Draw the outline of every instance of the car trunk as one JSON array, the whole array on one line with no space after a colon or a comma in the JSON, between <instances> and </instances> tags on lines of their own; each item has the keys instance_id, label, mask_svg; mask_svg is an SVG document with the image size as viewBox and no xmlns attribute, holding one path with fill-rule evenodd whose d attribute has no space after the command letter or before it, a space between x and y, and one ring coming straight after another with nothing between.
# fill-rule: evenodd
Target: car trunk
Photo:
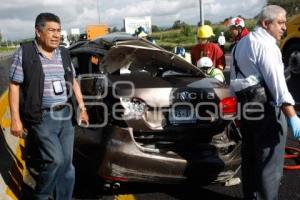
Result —
<instances>
[{"instance_id":1,"label":"car trunk","mask_svg":"<svg viewBox=\"0 0 300 200\"><path fill-rule=\"evenodd\" d=\"M134 131L141 132L165 131L168 132L182 132L183 129L189 129L195 131L201 130L204 132L210 132L219 131L225 127L224 120L220 118L219 113L220 111L219 106L220 100L229 96L229 92L225 85L210 78L186 77L180 77L172 76L163 78L159 77L144 76L140 74L136 75L130 75L121 76L109 76L109 81L115 91L113 93L120 98L121 103L125 111L128 104L133 105L145 104L144 114L138 115L133 111L131 112L132 116L125 116L126 126L133 128ZM224 123L224 127L219 125Z\"/></svg>"}]
</instances>

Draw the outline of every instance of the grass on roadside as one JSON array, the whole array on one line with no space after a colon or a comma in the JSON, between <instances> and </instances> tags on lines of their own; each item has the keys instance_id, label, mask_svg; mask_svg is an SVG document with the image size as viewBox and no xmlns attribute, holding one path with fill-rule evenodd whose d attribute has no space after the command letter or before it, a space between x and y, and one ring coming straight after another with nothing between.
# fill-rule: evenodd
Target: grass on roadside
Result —
<instances>
[{"instance_id":1,"label":"grass on roadside","mask_svg":"<svg viewBox=\"0 0 300 200\"><path fill-rule=\"evenodd\" d=\"M0 52L9 52L14 51L17 49L14 47L0 47Z\"/></svg>"},{"instance_id":2,"label":"grass on roadside","mask_svg":"<svg viewBox=\"0 0 300 200\"><path fill-rule=\"evenodd\" d=\"M175 46L179 45L184 47L188 52L191 48L193 46L197 43L196 38L198 26L189 25L185 28L168 30L164 31L156 32L152 33L151 35L155 40L158 45L168 50L172 50ZM221 32L224 32L225 37L227 42L225 46L226 51L230 51L229 47L232 41L230 41L231 36L230 35L228 27L222 24L217 24L215 25L211 25L213 29L215 35L216 36L211 38L211 41L217 43L218 36L219 36ZM247 28L251 31L255 27L256 23L256 19L248 19L247 18L246 23Z\"/></svg>"}]
</instances>

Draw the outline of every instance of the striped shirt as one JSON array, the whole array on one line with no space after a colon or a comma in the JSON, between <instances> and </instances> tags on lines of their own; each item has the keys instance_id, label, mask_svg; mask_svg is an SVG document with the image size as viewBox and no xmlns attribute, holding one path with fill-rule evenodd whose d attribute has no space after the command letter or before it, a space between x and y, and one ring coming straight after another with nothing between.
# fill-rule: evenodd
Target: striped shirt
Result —
<instances>
[{"instance_id":1,"label":"striped shirt","mask_svg":"<svg viewBox=\"0 0 300 200\"><path fill-rule=\"evenodd\" d=\"M42 64L43 71L45 75L44 84L43 96L42 101L42 108L49 108L56 104L62 104L66 103L67 99L66 89L66 85L64 77L65 72L62 63L61 52L59 48L55 49L53 54L52 59L45 57L39 50L36 45L35 46ZM9 76L10 80L17 83L22 84L24 80L24 77L22 65L22 49L20 46L15 53L13 57L13 61L9 72ZM53 86L53 81L61 81L63 88L63 94L55 94ZM73 77L75 77L75 71L72 65L73 71ZM35 43L37 46L36 40Z\"/></svg>"}]
</instances>

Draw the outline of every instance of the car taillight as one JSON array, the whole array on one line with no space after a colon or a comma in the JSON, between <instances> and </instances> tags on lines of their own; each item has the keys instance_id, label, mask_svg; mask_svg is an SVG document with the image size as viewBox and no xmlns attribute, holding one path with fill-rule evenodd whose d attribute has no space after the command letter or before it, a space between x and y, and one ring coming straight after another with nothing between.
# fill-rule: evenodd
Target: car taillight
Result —
<instances>
[{"instance_id":1,"label":"car taillight","mask_svg":"<svg viewBox=\"0 0 300 200\"><path fill-rule=\"evenodd\" d=\"M227 97L223 99L221 99L219 106L220 104L220 110L223 116L228 115L235 115L237 111L237 102L235 97Z\"/></svg>"}]
</instances>

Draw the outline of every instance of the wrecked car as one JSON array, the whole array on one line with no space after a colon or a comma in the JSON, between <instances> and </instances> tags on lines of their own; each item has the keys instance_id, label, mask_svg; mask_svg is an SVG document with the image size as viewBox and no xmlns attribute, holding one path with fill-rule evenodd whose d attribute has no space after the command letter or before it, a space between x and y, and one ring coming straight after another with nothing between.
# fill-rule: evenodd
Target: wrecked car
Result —
<instances>
[{"instance_id":1,"label":"wrecked car","mask_svg":"<svg viewBox=\"0 0 300 200\"><path fill-rule=\"evenodd\" d=\"M180 57L146 40L137 38L127 34L119 33L113 33L90 41L82 42L69 48L72 60L85 101L90 120L89 128L77 126L75 132L74 163L77 170L84 170L89 173L96 175L107 181L112 182L179 183L185 181L195 179L199 182L208 183L224 182L234 177L240 166L240 136L233 119L237 108L235 98L231 96L227 85L207 76L200 70Z\"/></svg>"}]
</instances>

